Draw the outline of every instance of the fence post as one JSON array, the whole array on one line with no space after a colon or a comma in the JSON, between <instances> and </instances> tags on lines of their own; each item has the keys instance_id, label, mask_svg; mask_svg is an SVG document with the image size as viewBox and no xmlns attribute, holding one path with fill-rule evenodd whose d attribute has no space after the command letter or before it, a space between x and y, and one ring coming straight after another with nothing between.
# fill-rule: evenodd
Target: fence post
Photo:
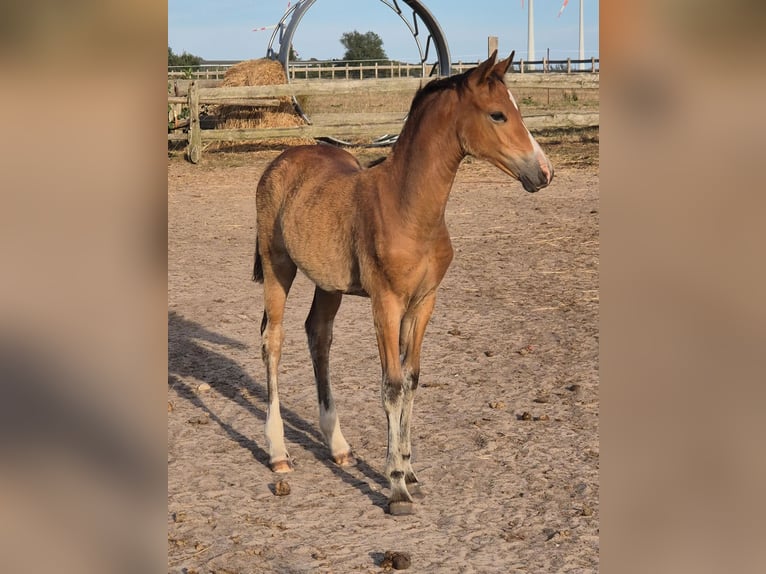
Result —
<instances>
[{"instance_id":1,"label":"fence post","mask_svg":"<svg viewBox=\"0 0 766 574\"><path fill-rule=\"evenodd\" d=\"M519 64L519 69L521 74L525 73L524 72L524 60L522 59L520 59Z\"/></svg>"},{"instance_id":2,"label":"fence post","mask_svg":"<svg viewBox=\"0 0 766 574\"><path fill-rule=\"evenodd\" d=\"M494 51L498 50L498 37L496 36L489 36L488 39L488 58Z\"/></svg>"},{"instance_id":3,"label":"fence post","mask_svg":"<svg viewBox=\"0 0 766 574\"><path fill-rule=\"evenodd\" d=\"M192 163L197 164L200 160L202 148L201 141L201 132L199 116L199 96L196 81L192 81L189 87L188 98L188 102L190 113L189 142L187 148L187 157Z\"/></svg>"},{"instance_id":4,"label":"fence post","mask_svg":"<svg viewBox=\"0 0 766 574\"><path fill-rule=\"evenodd\" d=\"M571 58L567 58L567 74L571 73Z\"/></svg>"},{"instance_id":5,"label":"fence post","mask_svg":"<svg viewBox=\"0 0 766 574\"><path fill-rule=\"evenodd\" d=\"M595 67L595 57L592 57L591 60L591 72L594 73L596 72Z\"/></svg>"}]
</instances>

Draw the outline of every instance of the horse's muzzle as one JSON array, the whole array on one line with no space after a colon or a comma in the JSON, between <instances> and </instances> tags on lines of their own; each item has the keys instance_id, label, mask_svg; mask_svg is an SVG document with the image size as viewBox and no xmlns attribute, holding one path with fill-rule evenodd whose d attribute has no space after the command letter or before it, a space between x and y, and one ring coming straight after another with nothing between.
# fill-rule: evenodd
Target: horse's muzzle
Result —
<instances>
[{"instance_id":1,"label":"horse's muzzle","mask_svg":"<svg viewBox=\"0 0 766 574\"><path fill-rule=\"evenodd\" d=\"M529 177L525 176L520 176L519 180L526 191L532 193L536 192L544 186L542 185L536 185Z\"/></svg>"},{"instance_id":2,"label":"horse's muzzle","mask_svg":"<svg viewBox=\"0 0 766 574\"><path fill-rule=\"evenodd\" d=\"M519 180L526 191L532 193L536 192L550 184L553 179L554 171L552 165L544 156L539 162L538 160L531 169L527 170L519 176Z\"/></svg>"}]
</instances>

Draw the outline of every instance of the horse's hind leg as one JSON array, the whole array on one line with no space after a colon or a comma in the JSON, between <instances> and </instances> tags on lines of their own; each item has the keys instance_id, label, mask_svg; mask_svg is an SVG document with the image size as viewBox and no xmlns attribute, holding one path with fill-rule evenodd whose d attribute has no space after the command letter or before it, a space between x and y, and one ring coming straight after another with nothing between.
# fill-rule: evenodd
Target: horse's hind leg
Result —
<instances>
[{"instance_id":1,"label":"horse's hind leg","mask_svg":"<svg viewBox=\"0 0 766 574\"><path fill-rule=\"evenodd\" d=\"M296 265L285 255L276 258L273 254L265 254L262 260L264 279L264 314L261 326L262 344L262 355L267 375L268 407L265 431L271 467L274 472L291 472L292 464L285 445L283 424L281 416L278 392L278 371L284 334L282 325L286 298L296 274Z\"/></svg>"},{"instance_id":2,"label":"horse's hind leg","mask_svg":"<svg viewBox=\"0 0 766 574\"><path fill-rule=\"evenodd\" d=\"M320 419L320 427L324 435L334 461L342 467L354 463L350 448L341 431L332 394L329 372L329 354L332 341L333 321L341 302L342 294L338 293L330 293L316 287L312 306L305 323L305 327L314 370L318 396Z\"/></svg>"}]
</instances>

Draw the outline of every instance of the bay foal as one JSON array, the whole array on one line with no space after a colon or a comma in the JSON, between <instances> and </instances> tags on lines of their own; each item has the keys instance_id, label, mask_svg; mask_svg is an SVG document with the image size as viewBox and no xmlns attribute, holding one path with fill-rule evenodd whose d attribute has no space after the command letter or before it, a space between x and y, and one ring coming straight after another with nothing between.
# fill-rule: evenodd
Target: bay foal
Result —
<instances>
[{"instance_id":1,"label":"bay foal","mask_svg":"<svg viewBox=\"0 0 766 574\"><path fill-rule=\"evenodd\" d=\"M325 145L303 146L287 149L267 167L256 189L257 229L254 279L264 284L264 314L261 326L263 358L267 371L268 405L266 436L272 471L291 472L292 464L285 445L278 395L278 369L283 339L283 315L286 299L298 268L316 284L312 306L305 323L318 393L321 429L337 465L353 464L351 450L341 431L330 385L329 356L334 320L344 293L370 297L382 371L382 400L388 423L388 447L385 473L390 481L389 513L411 514L413 501L408 490L419 482L411 466L410 422L414 393L418 385L421 346L439 285L454 255L445 221L445 207L460 162L467 154L486 160L519 181L531 193L550 184L554 168L524 124L518 106L503 81L513 56L496 63L496 51L490 58L466 73L433 81L417 91L401 133L388 158L366 169L347 151Z\"/></svg>"}]
</instances>

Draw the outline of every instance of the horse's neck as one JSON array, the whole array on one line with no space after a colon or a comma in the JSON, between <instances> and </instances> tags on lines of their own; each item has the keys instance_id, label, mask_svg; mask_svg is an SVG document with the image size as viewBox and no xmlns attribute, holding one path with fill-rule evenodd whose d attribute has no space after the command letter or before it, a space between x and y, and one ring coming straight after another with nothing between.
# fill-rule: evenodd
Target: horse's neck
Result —
<instances>
[{"instance_id":1,"label":"horse's neck","mask_svg":"<svg viewBox=\"0 0 766 574\"><path fill-rule=\"evenodd\" d=\"M390 176L394 178L394 187L399 195L400 207L404 217L422 226L429 227L443 222L444 213L451 188L461 161L464 156L451 122L441 122L437 127L429 128L422 127L403 134L408 136L404 141L400 138L392 152Z\"/></svg>"}]
</instances>

